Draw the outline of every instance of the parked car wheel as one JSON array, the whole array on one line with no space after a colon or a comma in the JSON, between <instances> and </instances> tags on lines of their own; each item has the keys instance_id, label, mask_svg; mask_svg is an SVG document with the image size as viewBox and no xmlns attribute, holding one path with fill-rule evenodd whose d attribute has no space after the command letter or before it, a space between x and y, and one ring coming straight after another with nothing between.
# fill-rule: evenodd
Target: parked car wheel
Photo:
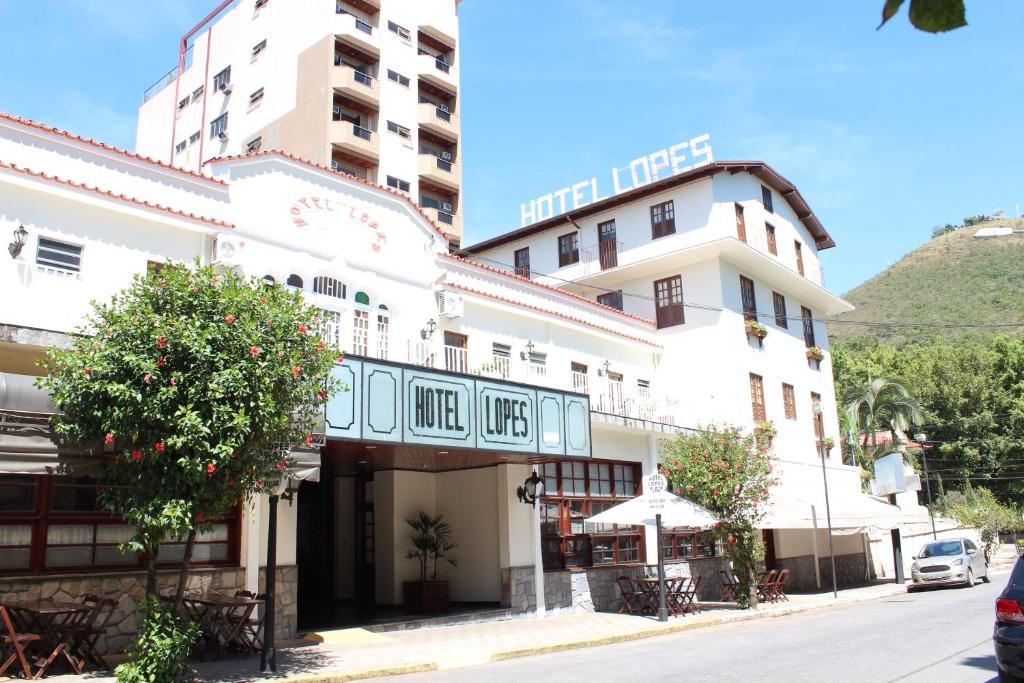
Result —
<instances>
[{"instance_id":1,"label":"parked car wheel","mask_svg":"<svg viewBox=\"0 0 1024 683\"><path fill-rule=\"evenodd\" d=\"M982 582L986 584L990 583L991 582L990 571L987 565L986 565L984 574L982 577Z\"/></svg>"},{"instance_id":2,"label":"parked car wheel","mask_svg":"<svg viewBox=\"0 0 1024 683\"><path fill-rule=\"evenodd\" d=\"M1003 671L999 671L998 679L999 683L1024 683L1024 678Z\"/></svg>"},{"instance_id":3,"label":"parked car wheel","mask_svg":"<svg viewBox=\"0 0 1024 683\"><path fill-rule=\"evenodd\" d=\"M975 584L974 577L972 569L968 568L966 575L965 587L969 588L973 588Z\"/></svg>"}]
</instances>

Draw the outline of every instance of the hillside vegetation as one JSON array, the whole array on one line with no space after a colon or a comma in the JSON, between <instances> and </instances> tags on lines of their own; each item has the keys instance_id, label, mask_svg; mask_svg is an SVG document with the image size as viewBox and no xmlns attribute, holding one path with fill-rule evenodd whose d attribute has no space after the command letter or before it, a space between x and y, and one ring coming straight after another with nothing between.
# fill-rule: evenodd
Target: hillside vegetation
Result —
<instances>
[{"instance_id":1,"label":"hillside vegetation","mask_svg":"<svg viewBox=\"0 0 1024 683\"><path fill-rule=\"evenodd\" d=\"M1019 334L1024 328L977 330L952 329L888 329L841 323L845 320L894 323L902 321L917 323L974 323L999 324L1024 321L1024 234L984 239L975 238L974 234L979 228L1001 226L1024 230L1024 220L998 220L975 225L933 238L905 256L892 266L844 295L858 310L838 316L829 326L831 336L838 339L865 336L896 343L919 342L940 338L951 341L987 341L999 334Z\"/></svg>"}]
</instances>

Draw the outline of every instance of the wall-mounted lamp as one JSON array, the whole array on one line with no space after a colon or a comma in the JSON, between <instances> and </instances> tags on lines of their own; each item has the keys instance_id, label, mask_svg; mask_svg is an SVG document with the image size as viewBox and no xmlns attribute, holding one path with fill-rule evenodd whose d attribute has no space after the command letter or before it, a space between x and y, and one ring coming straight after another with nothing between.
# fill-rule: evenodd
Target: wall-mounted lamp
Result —
<instances>
[{"instance_id":1,"label":"wall-mounted lamp","mask_svg":"<svg viewBox=\"0 0 1024 683\"><path fill-rule=\"evenodd\" d=\"M605 360L603 364L598 369L597 373L599 377L608 375L610 371L610 361Z\"/></svg>"},{"instance_id":2,"label":"wall-mounted lamp","mask_svg":"<svg viewBox=\"0 0 1024 683\"><path fill-rule=\"evenodd\" d=\"M535 346L532 341L528 341L526 345L525 350L520 353L521 360L529 360L532 356Z\"/></svg>"},{"instance_id":3,"label":"wall-mounted lamp","mask_svg":"<svg viewBox=\"0 0 1024 683\"><path fill-rule=\"evenodd\" d=\"M430 319L426 324L424 328L420 332L421 337L424 341L430 339L436 330L437 324L434 319Z\"/></svg>"},{"instance_id":4,"label":"wall-mounted lamp","mask_svg":"<svg viewBox=\"0 0 1024 683\"><path fill-rule=\"evenodd\" d=\"M517 488L517 495L520 502L535 507L536 500L543 494L543 479L539 477L536 472L532 472L529 478L525 480L523 485Z\"/></svg>"},{"instance_id":5,"label":"wall-mounted lamp","mask_svg":"<svg viewBox=\"0 0 1024 683\"><path fill-rule=\"evenodd\" d=\"M28 233L22 224L13 232L14 240L8 246L8 250L11 257L13 259L17 258L20 254L28 236Z\"/></svg>"}]
</instances>

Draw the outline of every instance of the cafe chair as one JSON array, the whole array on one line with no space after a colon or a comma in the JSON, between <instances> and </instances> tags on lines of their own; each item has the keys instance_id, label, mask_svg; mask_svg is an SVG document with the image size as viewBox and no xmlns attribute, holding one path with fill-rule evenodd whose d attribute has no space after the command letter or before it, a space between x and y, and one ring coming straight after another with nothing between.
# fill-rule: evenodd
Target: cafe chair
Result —
<instances>
[{"instance_id":1,"label":"cafe chair","mask_svg":"<svg viewBox=\"0 0 1024 683\"><path fill-rule=\"evenodd\" d=\"M0 635L0 657L10 649L11 653L0 665L0 676L3 676L15 661L19 662L27 680L34 678L26 653L27 646L40 640L42 636L32 633L18 633L15 627L7 608L0 604L0 618L6 631L6 635Z\"/></svg>"},{"instance_id":2,"label":"cafe chair","mask_svg":"<svg viewBox=\"0 0 1024 683\"><path fill-rule=\"evenodd\" d=\"M257 605L247 619L240 615L232 615L229 619L234 623L244 619L239 632L239 639L250 649L255 652L263 650L263 629L266 611L265 607L268 598L266 594L256 594L251 591L237 590L234 597L243 597L258 601L262 601L263 605Z\"/></svg>"},{"instance_id":3,"label":"cafe chair","mask_svg":"<svg viewBox=\"0 0 1024 683\"><path fill-rule=\"evenodd\" d=\"M78 657L102 669L109 669L102 655L98 652L97 645L100 638L104 635L116 609L116 601L111 598L100 598L94 594L89 593L82 596L82 602L91 608L81 622L67 627L72 638L72 648Z\"/></svg>"},{"instance_id":4,"label":"cafe chair","mask_svg":"<svg viewBox=\"0 0 1024 683\"><path fill-rule=\"evenodd\" d=\"M635 585L631 578L627 576L618 576L616 580L618 584L622 597L623 603L619 610L619 614L625 612L629 614L642 614L644 609L644 599L642 594L636 590Z\"/></svg>"}]
</instances>

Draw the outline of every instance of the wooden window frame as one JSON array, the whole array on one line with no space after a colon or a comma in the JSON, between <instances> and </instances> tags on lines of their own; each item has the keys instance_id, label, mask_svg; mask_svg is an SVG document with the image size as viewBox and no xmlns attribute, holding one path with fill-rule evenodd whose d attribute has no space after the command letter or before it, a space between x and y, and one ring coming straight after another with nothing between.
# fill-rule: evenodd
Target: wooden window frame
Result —
<instances>
[{"instance_id":1,"label":"wooden window frame","mask_svg":"<svg viewBox=\"0 0 1024 683\"><path fill-rule=\"evenodd\" d=\"M721 543L715 539L713 531L681 530L665 530L662 534L662 554L666 562L679 561L715 557L721 555ZM712 552L709 554L701 551L709 545Z\"/></svg>"},{"instance_id":2,"label":"wooden window frame","mask_svg":"<svg viewBox=\"0 0 1024 683\"><path fill-rule=\"evenodd\" d=\"M782 392L785 418L792 420L797 420L797 413L795 399L795 388L792 384L782 383Z\"/></svg>"},{"instance_id":3,"label":"wooden window frame","mask_svg":"<svg viewBox=\"0 0 1024 683\"><path fill-rule=\"evenodd\" d=\"M752 414L755 423L767 420L764 394L764 384L762 376L754 373L749 373Z\"/></svg>"},{"instance_id":4,"label":"wooden window frame","mask_svg":"<svg viewBox=\"0 0 1024 683\"><path fill-rule=\"evenodd\" d=\"M794 241L794 246L797 270L801 276L805 276L805 270L802 255L802 244L798 241Z\"/></svg>"},{"instance_id":5,"label":"wooden window frame","mask_svg":"<svg viewBox=\"0 0 1024 683\"><path fill-rule=\"evenodd\" d=\"M623 290L614 290L616 291L607 292L597 295L596 299L598 303L622 311L623 309Z\"/></svg>"},{"instance_id":6,"label":"wooden window frame","mask_svg":"<svg viewBox=\"0 0 1024 683\"><path fill-rule=\"evenodd\" d=\"M754 281L746 276L739 275L740 284L741 302L744 321L752 320L757 321L756 288Z\"/></svg>"},{"instance_id":7,"label":"wooden window frame","mask_svg":"<svg viewBox=\"0 0 1024 683\"><path fill-rule=\"evenodd\" d=\"M657 280L653 284L655 303L657 328L662 329L686 323L685 322L684 299L681 275L675 275Z\"/></svg>"},{"instance_id":8,"label":"wooden window frame","mask_svg":"<svg viewBox=\"0 0 1024 683\"><path fill-rule=\"evenodd\" d=\"M528 246L515 250L514 255L514 266L516 275L530 279L532 272L530 262L530 247ZM525 256L525 259L520 257Z\"/></svg>"},{"instance_id":9,"label":"wooden window frame","mask_svg":"<svg viewBox=\"0 0 1024 683\"><path fill-rule=\"evenodd\" d=\"M575 230L558 237L558 247L559 267L563 267L574 264L579 262L580 258L579 245L579 232Z\"/></svg>"},{"instance_id":10,"label":"wooden window frame","mask_svg":"<svg viewBox=\"0 0 1024 683\"><path fill-rule=\"evenodd\" d=\"M774 320L776 325L781 328L788 329L788 318L786 308L785 296L778 292L773 291Z\"/></svg>"},{"instance_id":11,"label":"wooden window frame","mask_svg":"<svg viewBox=\"0 0 1024 683\"><path fill-rule=\"evenodd\" d=\"M765 224L766 234L766 242L769 253L778 256L778 251L775 226L767 223Z\"/></svg>"},{"instance_id":12,"label":"wooden window frame","mask_svg":"<svg viewBox=\"0 0 1024 683\"><path fill-rule=\"evenodd\" d=\"M674 200L670 200L651 206L650 208L652 239L656 239L674 234L675 232L674 207Z\"/></svg>"},{"instance_id":13,"label":"wooden window frame","mask_svg":"<svg viewBox=\"0 0 1024 683\"><path fill-rule=\"evenodd\" d=\"M747 240L744 209L743 205L737 202L738 203L734 203L736 219L737 238L746 244Z\"/></svg>"},{"instance_id":14,"label":"wooden window frame","mask_svg":"<svg viewBox=\"0 0 1024 683\"><path fill-rule=\"evenodd\" d=\"M816 346L813 319L813 314L811 310L805 306L801 306L801 314L805 346L809 348Z\"/></svg>"},{"instance_id":15,"label":"wooden window frame","mask_svg":"<svg viewBox=\"0 0 1024 683\"><path fill-rule=\"evenodd\" d=\"M761 185L762 197L762 203L765 210L769 213L774 213L773 208L773 197L771 189L764 185Z\"/></svg>"}]
</instances>

